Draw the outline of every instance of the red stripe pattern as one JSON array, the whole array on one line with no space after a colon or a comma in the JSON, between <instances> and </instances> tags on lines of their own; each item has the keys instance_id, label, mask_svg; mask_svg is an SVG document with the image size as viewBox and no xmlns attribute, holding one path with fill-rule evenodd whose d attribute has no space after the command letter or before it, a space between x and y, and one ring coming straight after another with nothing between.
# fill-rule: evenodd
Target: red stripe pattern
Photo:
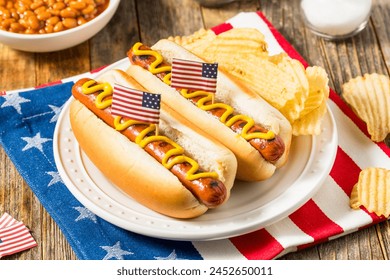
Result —
<instances>
[{"instance_id":1,"label":"red stripe pattern","mask_svg":"<svg viewBox=\"0 0 390 280\"><path fill-rule=\"evenodd\" d=\"M45 87L57 85L62 83L62 81L60 80L56 80L58 81L55 81L47 83L42 84L35 87L36 89L40 88L44 88Z\"/></svg>"},{"instance_id":2,"label":"red stripe pattern","mask_svg":"<svg viewBox=\"0 0 390 280\"><path fill-rule=\"evenodd\" d=\"M360 167L339 147L338 148L336 159L334 165L330 173L330 175L340 187L346 193L349 197L351 193L354 186L358 180L360 172L362 171ZM375 213L371 213L366 210L362 205L361 207L371 218L373 222L371 223L374 224L382 221L386 218L377 216ZM348 176L345 175L348 174Z\"/></svg>"},{"instance_id":3,"label":"red stripe pattern","mask_svg":"<svg viewBox=\"0 0 390 280\"><path fill-rule=\"evenodd\" d=\"M231 29L233 29L233 26L229 23L223 23L219 25L211 28L212 31L217 35L221 33L225 32Z\"/></svg>"},{"instance_id":4,"label":"red stripe pattern","mask_svg":"<svg viewBox=\"0 0 390 280\"><path fill-rule=\"evenodd\" d=\"M173 58L172 67L171 86L178 89L204 90L208 92L215 93L217 84L217 75L218 63L204 63L200 62L177 59Z\"/></svg>"},{"instance_id":5,"label":"red stripe pattern","mask_svg":"<svg viewBox=\"0 0 390 280\"><path fill-rule=\"evenodd\" d=\"M361 172L361 168L339 147L338 148L335 161L331 171L330 175L346 194L346 195L350 196L353 187L358 180L359 174ZM345 175L348 174L348 176Z\"/></svg>"},{"instance_id":6,"label":"red stripe pattern","mask_svg":"<svg viewBox=\"0 0 390 280\"><path fill-rule=\"evenodd\" d=\"M38 246L27 227L22 223L12 218L9 214L5 213L0 219L0 258L4 256L10 255Z\"/></svg>"},{"instance_id":7,"label":"red stripe pattern","mask_svg":"<svg viewBox=\"0 0 390 280\"><path fill-rule=\"evenodd\" d=\"M299 249L313 245L327 240L331 236L342 233L343 229L338 225L326 216L320 208L316 204L313 200L310 200L295 212L289 216L292 221L304 232L309 235L313 237L315 243L311 244L305 244L301 246L298 246Z\"/></svg>"},{"instance_id":8,"label":"red stripe pattern","mask_svg":"<svg viewBox=\"0 0 390 280\"><path fill-rule=\"evenodd\" d=\"M118 116L126 117L134 120L149 123L158 124L159 122L161 95L159 94L150 93L130 88L117 84L115 84L114 87L112 103L112 114Z\"/></svg>"},{"instance_id":9,"label":"red stripe pattern","mask_svg":"<svg viewBox=\"0 0 390 280\"><path fill-rule=\"evenodd\" d=\"M7 213L4 213L2 217L0 219L0 229L2 229L12 225L13 224L17 222L14 218Z\"/></svg>"},{"instance_id":10,"label":"red stripe pattern","mask_svg":"<svg viewBox=\"0 0 390 280\"><path fill-rule=\"evenodd\" d=\"M271 259L273 258L284 250L283 246L267 231L263 229L251 233L229 239L239 251L249 260L260 260Z\"/></svg>"}]
</instances>

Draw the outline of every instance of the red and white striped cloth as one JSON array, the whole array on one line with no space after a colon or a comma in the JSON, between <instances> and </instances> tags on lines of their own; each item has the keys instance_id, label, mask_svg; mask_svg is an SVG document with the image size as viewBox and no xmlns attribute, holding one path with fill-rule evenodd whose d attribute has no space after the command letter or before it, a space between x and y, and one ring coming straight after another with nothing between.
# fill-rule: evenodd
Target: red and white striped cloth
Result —
<instances>
[{"instance_id":1,"label":"red and white striped cloth","mask_svg":"<svg viewBox=\"0 0 390 280\"><path fill-rule=\"evenodd\" d=\"M203 242L191 242L205 260L216 259L220 260L239 259L274 259L288 253L334 239L385 220L384 218L367 212L363 207L359 210L352 210L349 206L349 196L361 170L368 167L382 167L390 170L390 148L386 147L384 143L375 143L370 140L365 123L361 121L336 93L331 90L328 104L332 111L336 122L338 133L338 150L333 168L320 189L311 199L295 212L284 219L276 223L251 233L228 239ZM211 29L218 34L233 28L246 27L257 28L265 35L270 55L285 52L291 57L300 61L307 67L307 63L291 45L272 25L261 12L238 13L239 14L222 24ZM82 77L97 75L104 67L93 71L42 86L46 86L71 81L76 81ZM0 95L6 93L1 91Z\"/></svg>"},{"instance_id":2,"label":"red and white striped cloth","mask_svg":"<svg viewBox=\"0 0 390 280\"><path fill-rule=\"evenodd\" d=\"M29 229L21 222L16 220L7 213L4 213L0 219L0 258L5 256L14 254L37 246L36 242L30 233Z\"/></svg>"}]
</instances>

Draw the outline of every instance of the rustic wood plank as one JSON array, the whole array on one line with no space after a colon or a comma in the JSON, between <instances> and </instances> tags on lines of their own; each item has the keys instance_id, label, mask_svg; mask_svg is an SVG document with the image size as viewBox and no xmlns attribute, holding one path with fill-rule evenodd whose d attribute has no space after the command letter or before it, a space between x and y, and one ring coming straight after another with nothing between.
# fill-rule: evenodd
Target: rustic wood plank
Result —
<instances>
[{"instance_id":1,"label":"rustic wood plank","mask_svg":"<svg viewBox=\"0 0 390 280\"><path fill-rule=\"evenodd\" d=\"M277 259L282 260L320 260L320 257L318 251L316 247L311 247L313 248L306 248L306 249L294 252L292 252L283 256Z\"/></svg>"},{"instance_id":2,"label":"rustic wood plank","mask_svg":"<svg viewBox=\"0 0 390 280\"><path fill-rule=\"evenodd\" d=\"M57 81L62 79L68 77L89 71L90 70L89 55L89 46L87 42L72 48L57 52L53 52L47 53L36 54L37 69L36 70L37 76L35 84L36 85ZM73 67L69 67L70 64Z\"/></svg>"},{"instance_id":3,"label":"rustic wood plank","mask_svg":"<svg viewBox=\"0 0 390 280\"><path fill-rule=\"evenodd\" d=\"M125 57L127 52L131 45L140 39L139 36L135 0L130 1L121 1L116 13L106 27L97 34L90 40L91 64L90 68L95 69L115 62Z\"/></svg>"},{"instance_id":4,"label":"rustic wood plank","mask_svg":"<svg viewBox=\"0 0 390 280\"><path fill-rule=\"evenodd\" d=\"M390 224L389 220L386 221L381 223L377 225L377 230L379 238L381 250L383 253L385 261L390 259Z\"/></svg>"},{"instance_id":5,"label":"rustic wood plank","mask_svg":"<svg viewBox=\"0 0 390 280\"><path fill-rule=\"evenodd\" d=\"M374 27L375 34L377 37L380 45L381 55L386 65L387 73L390 73L390 47L388 43L390 40L390 31L388 27L388 23L390 18L390 2L386 0L373 0L374 4L371 17L371 23Z\"/></svg>"},{"instance_id":6,"label":"rustic wood plank","mask_svg":"<svg viewBox=\"0 0 390 280\"><path fill-rule=\"evenodd\" d=\"M236 15L240 12L251 12L256 11L260 9L260 5L259 1L253 0L248 0L244 1L238 1L223 5L222 7L214 8L202 7L202 12L204 24L204 28L210 28L218 25L222 23Z\"/></svg>"},{"instance_id":7,"label":"rustic wood plank","mask_svg":"<svg viewBox=\"0 0 390 280\"><path fill-rule=\"evenodd\" d=\"M387 258L386 252L382 246L382 236L381 229L379 225L377 225L374 227L369 228L370 230L369 240L369 244L371 251L371 259L374 260L386 260Z\"/></svg>"},{"instance_id":8,"label":"rustic wood plank","mask_svg":"<svg viewBox=\"0 0 390 280\"><path fill-rule=\"evenodd\" d=\"M326 57L328 66L329 66L328 73L330 73L332 82L337 93L342 94L342 84L347 82L351 78L368 73L385 73L387 72L384 61L381 58L381 48L377 39L374 35L375 33L374 28L370 22L366 29L356 36L352 38L339 42L323 41L323 56Z\"/></svg>"},{"instance_id":9,"label":"rustic wood plank","mask_svg":"<svg viewBox=\"0 0 390 280\"><path fill-rule=\"evenodd\" d=\"M4 150L1 147L0 154L0 187L0 200L2 208L1 215L5 212L7 212L17 220L22 220L31 229L31 220L28 213L32 213L29 201L34 197L29 188L25 185L23 180L10 160L6 155ZM24 252L11 256L3 258L5 259L24 259L29 257L33 253L29 252ZM30 212L25 212L26 210Z\"/></svg>"},{"instance_id":10,"label":"rustic wood plank","mask_svg":"<svg viewBox=\"0 0 390 280\"><path fill-rule=\"evenodd\" d=\"M149 1L137 0L137 11L139 20L140 38L144 43L149 45L153 44L160 39L178 35L188 35L198 30L202 26L202 19L199 6L195 1L189 0L177 1L173 0L155 1Z\"/></svg>"},{"instance_id":11,"label":"rustic wood plank","mask_svg":"<svg viewBox=\"0 0 390 280\"><path fill-rule=\"evenodd\" d=\"M0 90L8 90L21 88L35 86L35 54L14 50L4 45L0 44ZM15 73L19 73L19 69L23 69L25 75L15 75Z\"/></svg>"}]
</instances>

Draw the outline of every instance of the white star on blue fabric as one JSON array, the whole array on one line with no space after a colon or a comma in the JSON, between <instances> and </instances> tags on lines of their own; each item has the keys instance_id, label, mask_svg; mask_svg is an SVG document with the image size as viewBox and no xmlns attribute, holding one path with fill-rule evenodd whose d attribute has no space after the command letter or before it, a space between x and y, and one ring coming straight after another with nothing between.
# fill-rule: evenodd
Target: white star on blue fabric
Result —
<instances>
[{"instance_id":1,"label":"white star on blue fabric","mask_svg":"<svg viewBox=\"0 0 390 280\"><path fill-rule=\"evenodd\" d=\"M0 108L11 107L13 107L17 112L17 113L21 115L22 113L21 108L21 104L24 103L31 102L31 100L20 97L18 93L14 93L12 94L11 94L3 96L3 99L4 97L6 101L2 104Z\"/></svg>"},{"instance_id":2,"label":"white star on blue fabric","mask_svg":"<svg viewBox=\"0 0 390 280\"><path fill-rule=\"evenodd\" d=\"M49 187L59 182L62 182L62 180L60 176L59 172L54 171L50 171L45 173L49 175L53 177L52 178L48 185L48 187Z\"/></svg>"},{"instance_id":3,"label":"white star on blue fabric","mask_svg":"<svg viewBox=\"0 0 390 280\"><path fill-rule=\"evenodd\" d=\"M102 259L104 260L108 260L114 258L118 260L122 260L124 259L123 256L126 255L132 255L133 253L131 252L122 250L120 246L120 241L118 241L115 245L111 246L99 246L107 252L106 256Z\"/></svg>"},{"instance_id":4,"label":"white star on blue fabric","mask_svg":"<svg viewBox=\"0 0 390 280\"><path fill-rule=\"evenodd\" d=\"M185 260L183 259L177 258L177 255L174 249L171 254L166 257L154 257L154 259L159 260Z\"/></svg>"},{"instance_id":5,"label":"white star on blue fabric","mask_svg":"<svg viewBox=\"0 0 390 280\"><path fill-rule=\"evenodd\" d=\"M52 105L48 105L50 109L52 110L41 113L23 118L23 121L35 118L44 116L49 114L53 114L54 112L54 115L50 120L49 122L51 123L55 123L58 119L61 112L63 108L63 106L59 107Z\"/></svg>"},{"instance_id":6,"label":"white star on blue fabric","mask_svg":"<svg viewBox=\"0 0 390 280\"><path fill-rule=\"evenodd\" d=\"M81 214L74 220L77 222L81 220L86 219L93 221L95 223L97 222L97 218L96 215L86 208L84 207L72 207L76 210Z\"/></svg>"},{"instance_id":7,"label":"white star on blue fabric","mask_svg":"<svg viewBox=\"0 0 390 280\"><path fill-rule=\"evenodd\" d=\"M43 153L43 148L42 144L46 142L50 141L53 139L46 138L42 138L40 134L40 132L39 132L33 137L21 137L21 139L27 142L27 145L21 150L24 151L28 150L32 148L36 148Z\"/></svg>"},{"instance_id":8,"label":"white star on blue fabric","mask_svg":"<svg viewBox=\"0 0 390 280\"><path fill-rule=\"evenodd\" d=\"M51 118L50 123L53 123L57 121L60 114L62 110L63 106L59 107L52 105L48 105L54 113L54 116Z\"/></svg>"}]
</instances>

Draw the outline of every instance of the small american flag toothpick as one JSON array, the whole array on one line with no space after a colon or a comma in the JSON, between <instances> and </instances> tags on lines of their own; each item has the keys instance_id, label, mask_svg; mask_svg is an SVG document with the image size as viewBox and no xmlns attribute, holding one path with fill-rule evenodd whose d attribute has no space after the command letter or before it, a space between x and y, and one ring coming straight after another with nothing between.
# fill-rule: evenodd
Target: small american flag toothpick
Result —
<instances>
[{"instance_id":1,"label":"small american flag toothpick","mask_svg":"<svg viewBox=\"0 0 390 280\"><path fill-rule=\"evenodd\" d=\"M151 93L145 92L127 87L115 83L112 104L112 114L118 116L127 117L134 120L155 124L159 123L161 96L160 94Z\"/></svg>"},{"instance_id":2,"label":"small american flag toothpick","mask_svg":"<svg viewBox=\"0 0 390 280\"><path fill-rule=\"evenodd\" d=\"M218 63L206 63L173 58L172 67L171 86L178 89L203 90L208 92L215 93L216 91L217 81Z\"/></svg>"}]
</instances>

